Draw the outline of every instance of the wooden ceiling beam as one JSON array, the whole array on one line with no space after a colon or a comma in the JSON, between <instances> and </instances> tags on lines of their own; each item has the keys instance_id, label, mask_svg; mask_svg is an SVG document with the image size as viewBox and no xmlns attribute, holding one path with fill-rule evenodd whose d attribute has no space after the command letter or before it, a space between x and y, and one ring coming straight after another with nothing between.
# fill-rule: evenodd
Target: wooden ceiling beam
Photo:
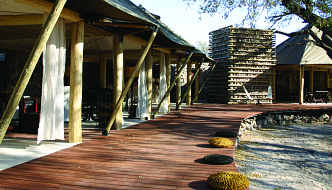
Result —
<instances>
[{"instance_id":1,"label":"wooden ceiling beam","mask_svg":"<svg viewBox=\"0 0 332 190\"><path fill-rule=\"evenodd\" d=\"M15 0L16 2L24 4L38 9L44 12L45 12L49 13L54 5L55 4L44 0ZM80 18L79 13L76 12L66 8L64 8L61 13L60 17L63 18L68 21L74 22L78 22L84 19Z\"/></svg>"},{"instance_id":2,"label":"wooden ceiling beam","mask_svg":"<svg viewBox=\"0 0 332 190\"><path fill-rule=\"evenodd\" d=\"M43 15L39 14L27 14L25 15L0 15L0 26L13 26L32 25L40 25L44 22L43 17L44 19Z\"/></svg>"},{"instance_id":3,"label":"wooden ceiling beam","mask_svg":"<svg viewBox=\"0 0 332 190\"><path fill-rule=\"evenodd\" d=\"M171 54L171 50L170 50L163 48L154 48L152 49L166 54Z\"/></svg>"}]
</instances>

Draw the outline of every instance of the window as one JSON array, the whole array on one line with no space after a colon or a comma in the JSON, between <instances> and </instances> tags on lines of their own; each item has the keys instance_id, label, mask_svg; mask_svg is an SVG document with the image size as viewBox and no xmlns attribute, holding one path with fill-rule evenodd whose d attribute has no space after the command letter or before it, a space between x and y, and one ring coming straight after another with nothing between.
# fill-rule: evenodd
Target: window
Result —
<instances>
[{"instance_id":1,"label":"window","mask_svg":"<svg viewBox=\"0 0 332 190\"><path fill-rule=\"evenodd\" d=\"M5 60L5 53L0 53L0 62L4 62Z\"/></svg>"}]
</instances>

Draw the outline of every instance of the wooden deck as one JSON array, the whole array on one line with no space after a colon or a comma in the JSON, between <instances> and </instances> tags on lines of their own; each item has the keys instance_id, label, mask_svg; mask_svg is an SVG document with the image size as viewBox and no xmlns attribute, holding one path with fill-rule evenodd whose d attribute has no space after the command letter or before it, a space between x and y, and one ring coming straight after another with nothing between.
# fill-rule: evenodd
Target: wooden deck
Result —
<instances>
[{"instance_id":1,"label":"wooden deck","mask_svg":"<svg viewBox=\"0 0 332 190\"><path fill-rule=\"evenodd\" d=\"M112 131L111 136L105 137L93 131L86 132L84 136L84 143L76 146L27 163L0 172L0 189L108 189L115 190L122 189L126 190L147 189L209 189L205 181L209 175L218 171L237 171L234 164L219 166L202 164L198 160L207 155L216 153L233 156L234 148L223 149L211 148L206 142L217 131L237 131L242 119L251 115L266 111L296 109L315 109L331 107L331 104L306 106L279 104L272 105L197 105L179 112L173 112L163 117L136 125L121 131Z\"/></svg>"}]
</instances>

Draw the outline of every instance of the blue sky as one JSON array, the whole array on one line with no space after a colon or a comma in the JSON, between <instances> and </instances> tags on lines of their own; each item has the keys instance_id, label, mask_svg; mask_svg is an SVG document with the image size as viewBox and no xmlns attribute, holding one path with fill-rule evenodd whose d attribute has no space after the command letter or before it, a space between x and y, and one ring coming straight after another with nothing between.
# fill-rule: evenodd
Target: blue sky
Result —
<instances>
[{"instance_id":1,"label":"blue sky","mask_svg":"<svg viewBox=\"0 0 332 190\"><path fill-rule=\"evenodd\" d=\"M234 12L227 21L224 20L218 15L211 16L207 14L201 15L198 13L199 7L196 5L192 7L188 7L182 0L131 0L137 5L142 5L151 12L160 16L161 16L161 21L168 25L175 32L191 43L195 45L199 41L206 42L207 44L209 36L208 37L209 32L217 29L231 25L240 24L241 20L238 15L241 15L241 11ZM286 32L290 32L295 31L303 27L303 23L293 23L279 29ZM269 25L265 23L263 18L258 22L257 28L263 29L268 27ZM281 42L287 38L281 35L277 35L277 44Z\"/></svg>"}]
</instances>

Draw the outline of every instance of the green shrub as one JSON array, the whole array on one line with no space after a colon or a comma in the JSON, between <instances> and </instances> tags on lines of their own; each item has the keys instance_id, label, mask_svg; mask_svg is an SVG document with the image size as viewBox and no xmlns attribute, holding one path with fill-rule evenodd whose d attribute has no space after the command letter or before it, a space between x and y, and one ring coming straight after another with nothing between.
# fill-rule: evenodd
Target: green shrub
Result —
<instances>
[{"instance_id":1,"label":"green shrub","mask_svg":"<svg viewBox=\"0 0 332 190\"><path fill-rule=\"evenodd\" d=\"M217 190L247 190L249 187L249 181L247 177L242 174L235 172L218 172L218 173L210 175L207 180L208 184L212 189Z\"/></svg>"},{"instance_id":2,"label":"green shrub","mask_svg":"<svg viewBox=\"0 0 332 190\"><path fill-rule=\"evenodd\" d=\"M231 139L219 137L215 137L213 138L208 141L210 145L211 144L213 146L221 148L227 148L232 147L234 143L233 142Z\"/></svg>"}]
</instances>

